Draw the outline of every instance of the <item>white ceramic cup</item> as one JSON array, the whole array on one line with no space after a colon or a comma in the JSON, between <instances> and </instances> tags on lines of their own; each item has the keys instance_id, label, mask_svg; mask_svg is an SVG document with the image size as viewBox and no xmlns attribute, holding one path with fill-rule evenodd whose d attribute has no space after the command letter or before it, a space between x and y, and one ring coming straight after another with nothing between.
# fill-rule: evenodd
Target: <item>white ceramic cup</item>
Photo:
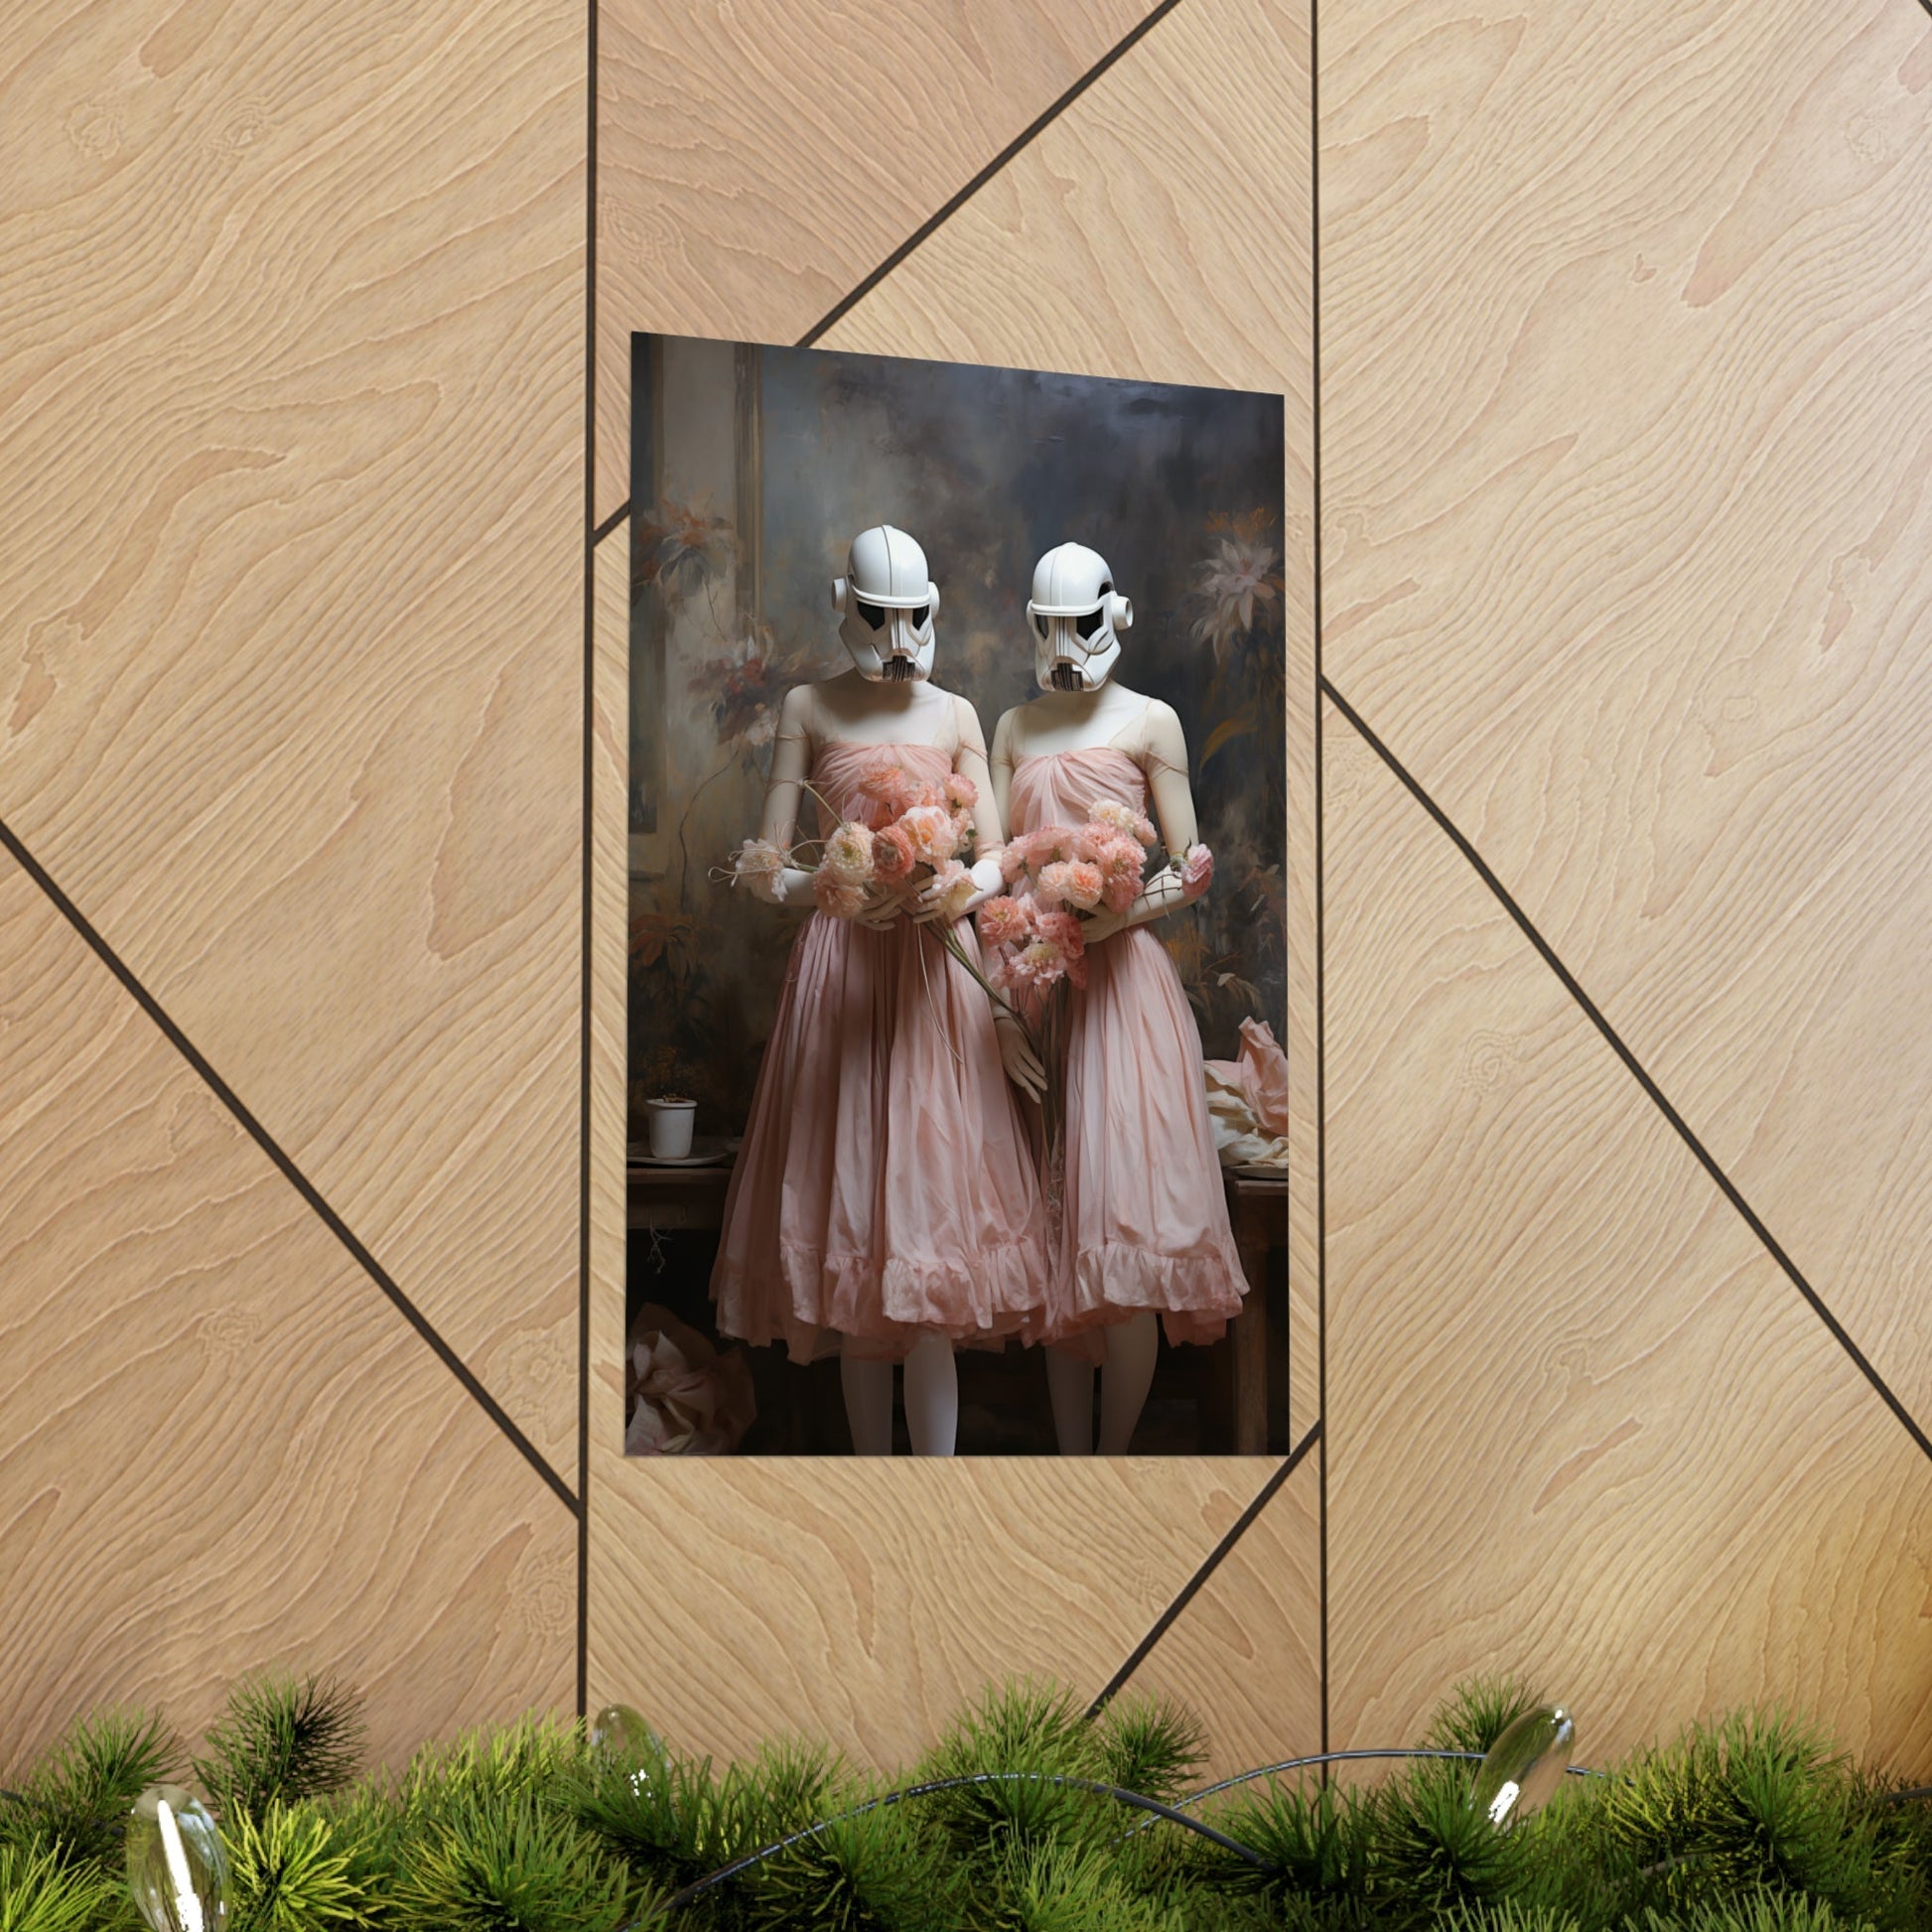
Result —
<instances>
[{"instance_id":1,"label":"white ceramic cup","mask_svg":"<svg viewBox=\"0 0 1932 1932\"><path fill-rule=\"evenodd\" d=\"M653 1158L663 1160L687 1158L691 1154L696 1108L696 1101L650 1099L645 1102L650 1152Z\"/></svg>"}]
</instances>

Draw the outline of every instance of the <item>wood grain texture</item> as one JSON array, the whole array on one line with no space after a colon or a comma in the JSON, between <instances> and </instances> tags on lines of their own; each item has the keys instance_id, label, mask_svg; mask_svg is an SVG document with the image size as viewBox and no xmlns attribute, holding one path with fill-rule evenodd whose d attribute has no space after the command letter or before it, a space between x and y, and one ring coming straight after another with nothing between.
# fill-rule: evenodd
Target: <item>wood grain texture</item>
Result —
<instances>
[{"instance_id":1,"label":"wood grain texture","mask_svg":"<svg viewBox=\"0 0 1932 1932\"><path fill-rule=\"evenodd\" d=\"M1331 0L1321 36L1326 667L1344 694L1476 845L1920 1423L1932 1426L1932 1036L1922 1018L1932 987L1932 791L1923 780L1932 706L1932 19L1898 0L1821 9L1792 0L1510 10L1482 19L1451 0Z\"/></svg>"},{"instance_id":2,"label":"wood grain texture","mask_svg":"<svg viewBox=\"0 0 1932 1932\"><path fill-rule=\"evenodd\" d=\"M619 1698L648 1710L669 1738L688 1749L739 1755L773 1733L805 1731L880 1769L908 1763L986 1683L1022 1676L1050 1679L1089 1699L1102 1688L1273 1466L1266 1458L924 1459L807 1458L622 1459L617 1353L595 1352L590 1702ZM1201 1714L1214 1725L1237 1687L1223 1682Z\"/></svg>"},{"instance_id":3,"label":"wood grain texture","mask_svg":"<svg viewBox=\"0 0 1932 1932\"><path fill-rule=\"evenodd\" d=\"M795 341L879 266L1152 10L1153 0L866 0L835 7L774 0L609 0L599 9L597 499L600 522L628 495L629 335L637 330L780 343Z\"/></svg>"},{"instance_id":4,"label":"wood grain texture","mask_svg":"<svg viewBox=\"0 0 1932 1932\"><path fill-rule=\"evenodd\" d=\"M510 10L340 0L304 8L141 0L127 7L16 9L1 34L0 396L9 462L0 488L0 812L550 1459L574 1467L576 1245L586 67L582 8L552 0Z\"/></svg>"},{"instance_id":5,"label":"wood grain texture","mask_svg":"<svg viewBox=\"0 0 1932 1932\"><path fill-rule=\"evenodd\" d=\"M1581 1757L1597 1762L1702 1716L1764 1700L1815 1713L1845 1746L1914 1775L1932 1771L1932 1468L1452 845L1344 720L1326 716L1328 1549L1331 1742L1336 1748L1414 1741L1440 1698L1472 1672L1521 1673L1579 1714Z\"/></svg>"},{"instance_id":6,"label":"wood grain texture","mask_svg":"<svg viewBox=\"0 0 1932 1932\"><path fill-rule=\"evenodd\" d=\"M1203 1780L1321 1750L1320 1506L1319 1444L1289 1476L1130 1678L1122 1695L1169 1697L1209 1718ZM1231 1507L1218 1532L1224 1535L1239 1513Z\"/></svg>"},{"instance_id":7,"label":"wood grain texture","mask_svg":"<svg viewBox=\"0 0 1932 1932\"><path fill-rule=\"evenodd\" d=\"M575 1520L12 860L0 854L0 1543L8 1556L0 1585L0 1772L21 1764L81 1713L127 1702L159 1707L190 1740L200 1736L238 1675L271 1666L334 1671L367 1695L373 1754L396 1762L421 1739L570 1700L574 1657Z\"/></svg>"},{"instance_id":8,"label":"wood grain texture","mask_svg":"<svg viewBox=\"0 0 1932 1932\"><path fill-rule=\"evenodd\" d=\"M1293 1435L1305 1434L1316 1412L1313 822L1314 818L1311 106L1308 0L1185 0L831 330L825 346L1271 391L1285 395L1288 444L1284 580L1288 629L1287 849L1288 1014L1271 1017L1289 1051L1293 1118L1290 1302Z\"/></svg>"}]
</instances>

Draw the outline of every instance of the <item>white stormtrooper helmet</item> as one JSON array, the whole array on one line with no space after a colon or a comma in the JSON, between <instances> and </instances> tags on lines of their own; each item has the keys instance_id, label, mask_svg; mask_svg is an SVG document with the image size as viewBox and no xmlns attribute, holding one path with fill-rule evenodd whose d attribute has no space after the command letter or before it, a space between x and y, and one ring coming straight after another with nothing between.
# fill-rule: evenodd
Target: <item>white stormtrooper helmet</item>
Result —
<instances>
[{"instance_id":1,"label":"white stormtrooper helmet","mask_svg":"<svg viewBox=\"0 0 1932 1932\"><path fill-rule=\"evenodd\" d=\"M880 525L860 533L851 544L847 575L833 582L833 604L841 616L840 634L860 674L870 681L924 680L929 676L934 654L934 617L939 601L938 587L929 580L925 556L917 541L892 525Z\"/></svg>"},{"instance_id":2,"label":"white stormtrooper helmet","mask_svg":"<svg viewBox=\"0 0 1932 1932\"><path fill-rule=\"evenodd\" d=\"M1118 632L1132 626L1132 602L1115 593L1110 567L1096 551L1068 541L1048 551L1036 564L1028 612L1035 631L1035 678L1042 689L1095 690L1105 683L1122 652Z\"/></svg>"}]
</instances>

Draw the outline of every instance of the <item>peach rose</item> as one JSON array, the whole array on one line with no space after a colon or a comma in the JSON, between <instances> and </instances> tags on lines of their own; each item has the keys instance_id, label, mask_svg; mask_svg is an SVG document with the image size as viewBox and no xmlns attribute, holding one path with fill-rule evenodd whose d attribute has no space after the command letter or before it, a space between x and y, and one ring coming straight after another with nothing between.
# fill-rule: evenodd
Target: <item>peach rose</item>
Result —
<instances>
[{"instance_id":1,"label":"peach rose","mask_svg":"<svg viewBox=\"0 0 1932 1932\"><path fill-rule=\"evenodd\" d=\"M900 885L910 876L917 859L911 840L901 824L895 822L874 834L872 853L875 878L882 884L891 887Z\"/></svg>"},{"instance_id":2,"label":"peach rose","mask_svg":"<svg viewBox=\"0 0 1932 1932\"><path fill-rule=\"evenodd\" d=\"M861 888L870 882L874 874L874 834L870 828L856 821L847 821L840 824L825 842L819 871L831 873L840 884Z\"/></svg>"},{"instance_id":3,"label":"peach rose","mask_svg":"<svg viewBox=\"0 0 1932 1932\"><path fill-rule=\"evenodd\" d=\"M900 815L897 825L906 835L916 861L936 867L954 857L958 843L958 836L950 816L942 805L915 805Z\"/></svg>"},{"instance_id":4,"label":"peach rose","mask_svg":"<svg viewBox=\"0 0 1932 1932\"><path fill-rule=\"evenodd\" d=\"M832 872L822 867L813 873L813 894L818 909L831 917L850 919L866 907L867 895L863 887L845 882Z\"/></svg>"}]
</instances>

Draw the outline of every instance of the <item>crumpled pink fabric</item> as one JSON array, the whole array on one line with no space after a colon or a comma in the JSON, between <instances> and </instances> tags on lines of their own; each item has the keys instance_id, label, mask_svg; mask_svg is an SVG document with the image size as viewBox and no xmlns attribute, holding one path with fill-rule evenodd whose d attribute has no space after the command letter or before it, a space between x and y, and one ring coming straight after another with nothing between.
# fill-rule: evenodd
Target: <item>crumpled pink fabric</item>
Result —
<instances>
[{"instance_id":1,"label":"crumpled pink fabric","mask_svg":"<svg viewBox=\"0 0 1932 1932\"><path fill-rule=\"evenodd\" d=\"M1287 1057L1267 1023L1250 1017L1241 1023L1238 1059L1204 1062L1208 1107L1219 1156L1223 1166L1278 1166L1286 1170L1289 1164L1289 1090Z\"/></svg>"},{"instance_id":2,"label":"crumpled pink fabric","mask_svg":"<svg viewBox=\"0 0 1932 1932\"><path fill-rule=\"evenodd\" d=\"M625 1432L625 1454L725 1455L735 1449L757 1416L750 1365L742 1349L721 1354L704 1336L659 1306L645 1305L631 1328L627 1396L635 1403Z\"/></svg>"}]
</instances>

